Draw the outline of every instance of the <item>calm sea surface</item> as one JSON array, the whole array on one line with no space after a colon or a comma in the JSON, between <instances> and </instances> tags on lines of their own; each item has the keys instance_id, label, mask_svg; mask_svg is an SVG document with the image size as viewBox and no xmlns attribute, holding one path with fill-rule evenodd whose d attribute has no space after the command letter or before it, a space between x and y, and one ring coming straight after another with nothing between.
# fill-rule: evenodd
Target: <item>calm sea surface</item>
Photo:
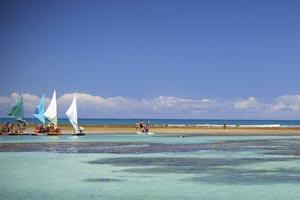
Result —
<instances>
[{"instance_id":1,"label":"calm sea surface","mask_svg":"<svg viewBox=\"0 0 300 200\"><path fill-rule=\"evenodd\" d=\"M270 125L293 126L300 126L300 120L235 120L217 119L79 119L79 124L84 125L135 125L139 120L143 120L147 121L149 120L150 124L155 125L222 125L225 123L228 125ZM4 124L7 122L14 123L14 120L9 118L0 118L0 124ZM25 120L32 124L36 124L41 123L37 119L33 118L28 118ZM70 124L67 118L62 118L57 120L59 124Z\"/></svg>"},{"instance_id":2,"label":"calm sea surface","mask_svg":"<svg viewBox=\"0 0 300 200\"><path fill-rule=\"evenodd\" d=\"M132 199L196 199L239 199L243 200L264 199L280 200L284 199L295 200L300 199L300 137L294 136L247 136L239 137L231 136L225 137L213 136L182 137L175 135L171 136L117 135L90 135L82 137L68 136L51 137L43 136L0 136L0 199L21 200L76 199L80 200L101 199L109 200Z\"/></svg>"}]
</instances>

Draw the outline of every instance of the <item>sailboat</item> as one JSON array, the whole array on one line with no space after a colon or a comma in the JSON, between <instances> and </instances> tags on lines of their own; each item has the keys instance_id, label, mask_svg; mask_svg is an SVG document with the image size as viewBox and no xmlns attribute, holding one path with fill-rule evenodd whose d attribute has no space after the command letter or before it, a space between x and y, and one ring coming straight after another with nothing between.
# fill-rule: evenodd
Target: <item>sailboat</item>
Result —
<instances>
[{"instance_id":1,"label":"sailboat","mask_svg":"<svg viewBox=\"0 0 300 200\"><path fill-rule=\"evenodd\" d=\"M60 130L57 126L57 109L56 96L56 92L55 89L51 100L49 105L44 114L44 115L50 122L50 130L48 131L48 135L58 135L60 134Z\"/></svg>"},{"instance_id":2,"label":"sailboat","mask_svg":"<svg viewBox=\"0 0 300 200\"><path fill-rule=\"evenodd\" d=\"M23 97L22 94L16 103L8 113L9 116L16 120L18 129L17 129L15 133L9 133L12 135L24 135L26 134L20 132L23 132L25 128L26 122L24 119L23 108Z\"/></svg>"},{"instance_id":3,"label":"sailboat","mask_svg":"<svg viewBox=\"0 0 300 200\"><path fill-rule=\"evenodd\" d=\"M35 128L34 134L32 135L38 135L39 133L43 133L44 131L45 119L44 113L45 111L45 98L44 94L43 94L40 100L38 105L35 110L33 114L33 116L35 116L42 124L37 125Z\"/></svg>"},{"instance_id":4,"label":"sailboat","mask_svg":"<svg viewBox=\"0 0 300 200\"><path fill-rule=\"evenodd\" d=\"M74 95L72 102L69 108L66 113L67 116L74 129L74 131L73 135L79 135L77 136L85 135L85 133L83 133L83 129L81 126L79 129L78 124L77 107L76 95Z\"/></svg>"}]
</instances>

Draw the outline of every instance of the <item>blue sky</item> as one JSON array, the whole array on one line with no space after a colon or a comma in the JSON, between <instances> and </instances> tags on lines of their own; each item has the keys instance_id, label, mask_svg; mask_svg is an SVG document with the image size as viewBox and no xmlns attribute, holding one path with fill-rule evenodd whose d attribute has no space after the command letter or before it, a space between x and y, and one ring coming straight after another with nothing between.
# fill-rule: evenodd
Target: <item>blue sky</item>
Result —
<instances>
[{"instance_id":1,"label":"blue sky","mask_svg":"<svg viewBox=\"0 0 300 200\"><path fill-rule=\"evenodd\" d=\"M78 1L54 0L50 1L1 0L0 5L0 65L1 69L0 90L0 97L10 98L15 91L40 96L43 91L50 97L54 88L60 96L75 92L106 98L119 97L140 101L144 99L156 99L160 97L174 97L178 99L202 100L209 99L225 103L230 101L232 106L239 101L246 101L253 97L264 104L277 104L279 98L285 95L296 97L300 92L299 82L300 66L300 1L215 1L113 1ZM225 111L218 116L226 118L230 116ZM253 113L250 117L264 117ZM282 117L299 116L295 115L282 115ZM236 117L243 116L239 112Z\"/></svg>"}]
</instances>

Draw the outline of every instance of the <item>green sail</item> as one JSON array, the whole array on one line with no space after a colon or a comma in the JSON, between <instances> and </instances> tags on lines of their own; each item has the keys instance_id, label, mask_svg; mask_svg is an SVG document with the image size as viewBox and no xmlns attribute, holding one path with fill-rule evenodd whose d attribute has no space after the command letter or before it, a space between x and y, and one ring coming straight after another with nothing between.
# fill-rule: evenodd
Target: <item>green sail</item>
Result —
<instances>
[{"instance_id":1,"label":"green sail","mask_svg":"<svg viewBox=\"0 0 300 200\"><path fill-rule=\"evenodd\" d=\"M8 114L8 115L18 121L23 121L21 122L25 121L23 119L23 97L21 96L19 100L18 100L16 104L11 110Z\"/></svg>"}]
</instances>

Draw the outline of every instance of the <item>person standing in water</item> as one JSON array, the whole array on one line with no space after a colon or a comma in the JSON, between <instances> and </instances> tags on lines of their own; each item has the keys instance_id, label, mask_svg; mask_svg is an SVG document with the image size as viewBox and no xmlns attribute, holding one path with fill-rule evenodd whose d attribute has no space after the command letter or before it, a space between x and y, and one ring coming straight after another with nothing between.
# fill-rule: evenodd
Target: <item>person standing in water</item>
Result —
<instances>
[{"instance_id":1,"label":"person standing in water","mask_svg":"<svg viewBox=\"0 0 300 200\"><path fill-rule=\"evenodd\" d=\"M139 126L140 132L143 132L144 125L144 121L142 119L139 123Z\"/></svg>"},{"instance_id":2,"label":"person standing in water","mask_svg":"<svg viewBox=\"0 0 300 200\"><path fill-rule=\"evenodd\" d=\"M136 125L136 131L138 131L139 127L139 122L137 122Z\"/></svg>"}]
</instances>

